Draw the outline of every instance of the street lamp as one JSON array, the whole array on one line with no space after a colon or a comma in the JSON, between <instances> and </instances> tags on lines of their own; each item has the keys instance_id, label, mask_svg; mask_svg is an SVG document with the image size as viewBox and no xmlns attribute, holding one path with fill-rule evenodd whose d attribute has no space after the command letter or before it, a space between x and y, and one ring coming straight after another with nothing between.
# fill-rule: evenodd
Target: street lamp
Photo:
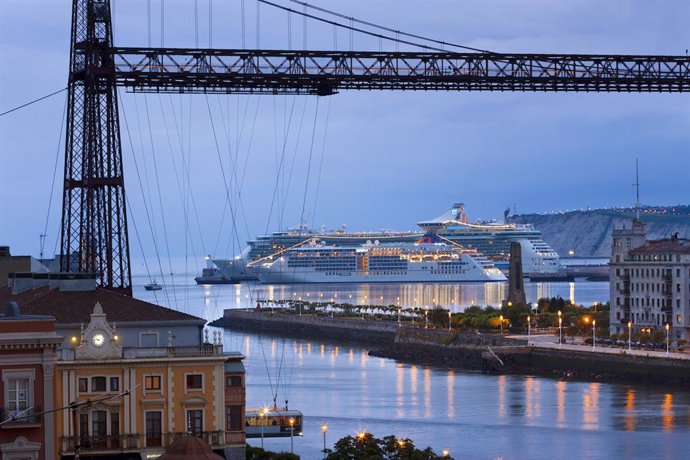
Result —
<instances>
[{"instance_id":1,"label":"street lamp","mask_svg":"<svg viewBox=\"0 0 690 460\"><path fill-rule=\"evenodd\" d=\"M294 425L295 421L294 417L289 419L290 429L291 449L291 453L294 453L294 438L293 433L294 435Z\"/></svg>"},{"instance_id":2,"label":"street lamp","mask_svg":"<svg viewBox=\"0 0 690 460\"><path fill-rule=\"evenodd\" d=\"M442 453L442 457L449 457L449 450L447 449L443 449Z\"/></svg>"},{"instance_id":3,"label":"street lamp","mask_svg":"<svg viewBox=\"0 0 690 460\"><path fill-rule=\"evenodd\" d=\"M499 316L500 324L500 334L503 335L503 315L501 315Z\"/></svg>"},{"instance_id":4,"label":"street lamp","mask_svg":"<svg viewBox=\"0 0 690 460\"><path fill-rule=\"evenodd\" d=\"M264 449L264 418L263 418L265 415L264 410L261 410L259 413L260 420L261 426L261 448Z\"/></svg>"},{"instance_id":5,"label":"street lamp","mask_svg":"<svg viewBox=\"0 0 690 460\"><path fill-rule=\"evenodd\" d=\"M425 306L425 329L428 329L428 307Z\"/></svg>"},{"instance_id":6,"label":"street lamp","mask_svg":"<svg viewBox=\"0 0 690 460\"><path fill-rule=\"evenodd\" d=\"M593 350L596 346L596 320L594 319L592 320L593 334Z\"/></svg>"},{"instance_id":7,"label":"street lamp","mask_svg":"<svg viewBox=\"0 0 690 460\"><path fill-rule=\"evenodd\" d=\"M669 325L668 322L665 326L666 334L666 353L668 356L669 352Z\"/></svg>"},{"instance_id":8,"label":"street lamp","mask_svg":"<svg viewBox=\"0 0 690 460\"><path fill-rule=\"evenodd\" d=\"M531 317L529 314L527 317L528 335L528 347L531 343Z\"/></svg>"},{"instance_id":9,"label":"street lamp","mask_svg":"<svg viewBox=\"0 0 690 460\"><path fill-rule=\"evenodd\" d=\"M563 345L562 344L562 317L559 315L558 321L559 325L559 346Z\"/></svg>"},{"instance_id":10,"label":"street lamp","mask_svg":"<svg viewBox=\"0 0 690 460\"><path fill-rule=\"evenodd\" d=\"M323 424L321 427L321 429L323 433L323 444L324 460L326 457L327 448L326 445L326 434L328 429L328 425L327 424Z\"/></svg>"},{"instance_id":11,"label":"street lamp","mask_svg":"<svg viewBox=\"0 0 690 460\"><path fill-rule=\"evenodd\" d=\"M398 326L401 326L401 307L398 307Z\"/></svg>"},{"instance_id":12,"label":"street lamp","mask_svg":"<svg viewBox=\"0 0 690 460\"><path fill-rule=\"evenodd\" d=\"M628 345L628 351L631 351L631 333L632 323L630 320L627 325L628 325L629 336Z\"/></svg>"},{"instance_id":13,"label":"street lamp","mask_svg":"<svg viewBox=\"0 0 690 460\"><path fill-rule=\"evenodd\" d=\"M448 314L449 321L448 326L448 331L451 332L452 317L452 313L449 309Z\"/></svg>"}]
</instances>

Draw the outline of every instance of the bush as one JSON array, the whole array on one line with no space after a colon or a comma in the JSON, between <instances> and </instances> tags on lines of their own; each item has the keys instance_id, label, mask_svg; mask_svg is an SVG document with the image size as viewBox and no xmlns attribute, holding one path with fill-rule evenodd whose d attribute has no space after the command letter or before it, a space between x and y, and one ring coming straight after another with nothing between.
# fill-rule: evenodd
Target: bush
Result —
<instances>
[{"instance_id":1,"label":"bush","mask_svg":"<svg viewBox=\"0 0 690 460\"><path fill-rule=\"evenodd\" d=\"M299 456L295 454L287 452L276 452L268 451L258 447L247 445L246 448L246 460L300 460Z\"/></svg>"}]
</instances>

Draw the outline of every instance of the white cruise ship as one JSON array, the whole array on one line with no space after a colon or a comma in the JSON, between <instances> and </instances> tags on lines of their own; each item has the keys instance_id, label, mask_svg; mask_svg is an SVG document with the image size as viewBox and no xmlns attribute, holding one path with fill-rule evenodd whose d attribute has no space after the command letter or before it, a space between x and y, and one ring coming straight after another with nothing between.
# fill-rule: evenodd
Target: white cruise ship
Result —
<instances>
[{"instance_id":1,"label":"white cruise ship","mask_svg":"<svg viewBox=\"0 0 690 460\"><path fill-rule=\"evenodd\" d=\"M505 281L506 277L491 261L472 250L466 250L442 243L399 243L367 244L359 246L338 246L317 242L288 250L274 259L260 264L257 272L260 282L270 284L315 283L371 283L388 282L392 283L441 282L482 282Z\"/></svg>"},{"instance_id":2,"label":"white cruise ship","mask_svg":"<svg viewBox=\"0 0 690 460\"><path fill-rule=\"evenodd\" d=\"M522 252L523 274L528 275L557 273L561 267L558 253L543 241L540 231L536 230L532 224L516 224L478 221L469 224L464 203L455 203L450 210L435 219L420 222L416 224L429 235L434 235L445 241L456 243L468 249L474 249L496 262L497 266L507 269L507 265L510 253L510 242L520 242Z\"/></svg>"}]
</instances>

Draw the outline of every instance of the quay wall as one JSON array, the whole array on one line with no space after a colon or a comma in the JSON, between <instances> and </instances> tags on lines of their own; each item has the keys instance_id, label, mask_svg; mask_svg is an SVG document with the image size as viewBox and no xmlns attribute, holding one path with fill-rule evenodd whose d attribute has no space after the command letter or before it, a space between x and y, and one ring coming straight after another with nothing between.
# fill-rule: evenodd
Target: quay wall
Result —
<instances>
[{"instance_id":1,"label":"quay wall","mask_svg":"<svg viewBox=\"0 0 690 460\"><path fill-rule=\"evenodd\" d=\"M393 321L286 314L278 312L227 309L222 317L210 325L236 330L338 343L353 343L370 349L369 355L394 359L407 363L511 374L535 374L566 378L577 378L586 380L621 381L640 383L655 383L690 386L690 360L661 358L626 354L623 350L620 354L603 353L528 346L526 341L508 338L492 334L485 334L406 326L400 327Z\"/></svg>"}]
</instances>

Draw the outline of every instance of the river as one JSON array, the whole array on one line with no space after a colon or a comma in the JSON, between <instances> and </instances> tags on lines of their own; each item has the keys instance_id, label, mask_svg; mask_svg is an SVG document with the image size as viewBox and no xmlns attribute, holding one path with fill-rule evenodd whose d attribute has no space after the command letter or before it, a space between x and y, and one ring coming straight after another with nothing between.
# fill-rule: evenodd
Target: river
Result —
<instances>
[{"instance_id":1,"label":"river","mask_svg":"<svg viewBox=\"0 0 690 460\"><path fill-rule=\"evenodd\" d=\"M252 407L271 406L274 393L280 406L288 399L290 408L304 412L304 436L295 438L295 452L308 460L321 458L323 445L321 425L328 424L327 442L330 447L338 438L365 430L379 437L391 434L412 439L418 447L430 446L439 452L447 448L456 459L554 459L569 458L596 459L647 458L672 459L687 458L687 440L690 433L690 393L684 390L636 385L566 381L541 377L493 375L403 364L387 359L369 357L364 349L354 346L338 346L312 341L288 339L225 331L224 338L226 349L240 351L246 355L248 405ZM437 285L372 285L266 286L251 284L216 286L195 286L191 276L175 275L174 282L158 293L142 289L148 278L138 274L134 279L134 293L136 297L161 303L212 320L221 316L224 308L251 307L258 298L293 298L348 301L355 303L396 303L406 306L422 306L436 303L459 310L470 304L498 304L505 293L505 283ZM585 305L605 301L608 296L608 283L577 282L573 283L526 283L528 301L559 295ZM265 439L265 447L275 450L290 450L290 439ZM260 439L251 439L251 445L260 445Z\"/></svg>"}]
</instances>

